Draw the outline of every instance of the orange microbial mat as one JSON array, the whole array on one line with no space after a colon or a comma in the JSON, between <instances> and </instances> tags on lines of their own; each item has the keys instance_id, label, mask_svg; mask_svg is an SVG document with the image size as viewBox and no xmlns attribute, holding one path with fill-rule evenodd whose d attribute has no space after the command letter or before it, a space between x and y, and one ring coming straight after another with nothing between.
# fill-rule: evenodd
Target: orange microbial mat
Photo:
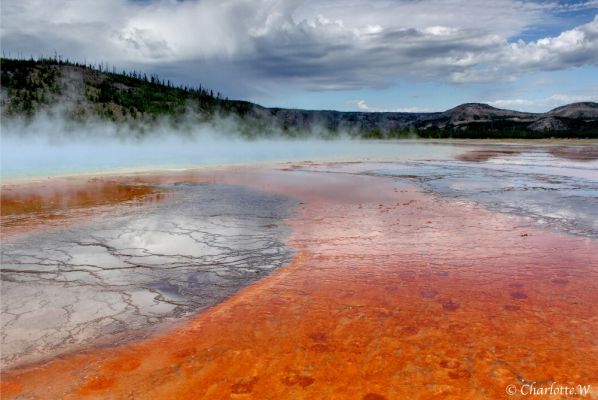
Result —
<instances>
[{"instance_id":1,"label":"orange microbial mat","mask_svg":"<svg viewBox=\"0 0 598 400\"><path fill-rule=\"evenodd\" d=\"M171 182L191 180L241 185L297 199L297 205L287 222L293 230L288 241L295 251L291 262L221 303L162 332L116 346L95 348L2 372L2 399L405 399L493 399L526 397L519 392L509 395L509 386L591 385L594 397L598 396L598 250L593 239L542 230L518 217L493 212L467 202L434 196L407 182L384 177L263 168L254 170L231 170L180 177L175 174L129 178L122 182ZM545 398L567 398L559 393ZM114 196L130 195L117 189Z\"/></svg>"}]
</instances>

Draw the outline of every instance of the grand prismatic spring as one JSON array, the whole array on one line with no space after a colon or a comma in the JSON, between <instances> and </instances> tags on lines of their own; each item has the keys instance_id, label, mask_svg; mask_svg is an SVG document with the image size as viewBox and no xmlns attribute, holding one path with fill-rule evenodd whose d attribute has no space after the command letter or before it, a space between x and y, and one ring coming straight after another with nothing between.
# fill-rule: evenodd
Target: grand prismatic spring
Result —
<instances>
[{"instance_id":1,"label":"grand prismatic spring","mask_svg":"<svg viewBox=\"0 0 598 400\"><path fill-rule=\"evenodd\" d=\"M465 399L524 398L525 390L553 388L547 398L570 398L554 387L590 389L575 395L590 398L598 397L598 149L595 142L504 143L390 142L360 159L346 149L314 159L220 167L54 177L4 182L2 189L2 399Z\"/></svg>"},{"instance_id":2,"label":"grand prismatic spring","mask_svg":"<svg viewBox=\"0 0 598 400\"><path fill-rule=\"evenodd\" d=\"M0 400L517 400L598 399L598 0L0 0Z\"/></svg>"}]
</instances>

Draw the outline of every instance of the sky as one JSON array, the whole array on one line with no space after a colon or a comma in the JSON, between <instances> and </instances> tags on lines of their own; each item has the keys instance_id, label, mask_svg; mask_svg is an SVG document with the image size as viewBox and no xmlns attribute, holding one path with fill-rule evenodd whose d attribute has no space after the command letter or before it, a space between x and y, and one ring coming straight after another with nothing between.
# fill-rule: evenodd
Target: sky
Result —
<instances>
[{"instance_id":1,"label":"sky","mask_svg":"<svg viewBox=\"0 0 598 400\"><path fill-rule=\"evenodd\" d=\"M134 69L182 84L200 85L219 91L228 98L248 100L267 106L309 109L333 109L347 111L442 111L466 102L481 102L502 108L539 112L576 101L598 101L598 0L557 1L486 0L189 0L2 0L0 34L2 50L5 56L18 57L61 56L70 60L96 64L101 62L117 69Z\"/></svg>"}]
</instances>

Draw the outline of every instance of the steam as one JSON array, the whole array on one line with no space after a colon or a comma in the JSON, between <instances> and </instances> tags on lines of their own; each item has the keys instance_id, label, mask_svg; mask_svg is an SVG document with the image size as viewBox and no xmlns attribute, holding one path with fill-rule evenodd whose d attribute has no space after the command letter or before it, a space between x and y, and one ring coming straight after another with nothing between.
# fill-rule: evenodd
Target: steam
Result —
<instances>
[{"instance_id":1,"label":"steam","mask_svg":"<svg viewBox=\"0 0 598 400\"><path fill-rule=\"evenodd\" d=\"M274 126L268 127L265 134L248 138L243 134L244 122L232 117L217 116L206 122L198 122L196 115L189 115L175 125L168 120L129 123L92 119L76 122L64 117L64 104L39 113L32 119L15 118L3 120L2 128L1 151L2 181L79 173L96 173L109 171L198 167L231 164L243 164L311 160L354 160L372 157L384 157L391 158L398 152L386 143L354 139L350 133L344 132L332 139L324 134L325 129L316 127L296 138L287 137Z\"/></svg>"}]
</instances>

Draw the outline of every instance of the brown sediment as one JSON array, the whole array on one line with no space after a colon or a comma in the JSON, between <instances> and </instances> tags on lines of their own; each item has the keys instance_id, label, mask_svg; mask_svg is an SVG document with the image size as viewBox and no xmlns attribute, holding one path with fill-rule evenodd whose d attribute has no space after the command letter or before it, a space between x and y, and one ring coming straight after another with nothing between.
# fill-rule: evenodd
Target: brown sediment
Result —
<instances>
[{"instance_id":1,"label":"brown sediment","mask_svg":"<svg viewBox=\"0 0 598 400\"><path fill-rule=\"evenodd\" d=\"M456 158L461 161L476 162L482 162L487 161L492 158L506 156L516 155L522 152L520 149L500 149L495 148L491 149L480 149L470 150L463 153L457 156Z\"/></svg>"},{"instance_id":2,"label":"brown sediment","mask_svg":"<svg viewBox=\"0 0 598 400\"><path fill-rule=\"evenodd\" d=\"M598 331L598 257L594 240L521 227L522 220L427 195L412 187L387 178L334 174L240 171L184 178L240 184L300 198L301 203L290 221L293 227L291 243L298 251L291 264L177 328L134 344L88 351L30 367L6 371L2 377L2 398L65 398L139 399L316 398L365 399L504 398L507 385L528 382L598 385L598 351L595 338ZM177 180L174 175L160 180Z\"/></svg>"},{"instance_id":3,"label":"brown sediment","mask_svg":"<svg viewBox=\"0 0 598 400\"><path fill-rule=\"evenodd\" d=\"M517 155L523 152L546 152L556 157L569 160L586 162L593 161L598 159L598 146L591 145L571 146L519 146L511 148L505 148L497 147L468 150L456 156L457 160L471 162L484 162L496 157L513 156Z\"/></svg>"},{"instance_id":4,"label":"brown sediment","mask_svg":"<svg viewBox=\"0 0 598 400\"><path fill-rule=\"evenodd\" d=\"M87 216L103 211L102 209L116 204L157 201L161 200L163 192L148 184L129 182L122 182L116 179L93 178L89 179L81 178L58 178L41 181L21 184L3 184L0 193L0 224L3 236L27 232L37 228L45 228L63 224L68 220L83 216Z\"/></svg>"},{"instance_id":5,"label":"brown sediment","mask_svg":"<svg viewBox=\"0 0 598 400\"><path fill-rule=\"evenodd\" d=\"M548 152L556 157L563 158L575 161L591 161L598 160L598 146L557 146L549 148Z\"/></svg>"}]
</instances>

